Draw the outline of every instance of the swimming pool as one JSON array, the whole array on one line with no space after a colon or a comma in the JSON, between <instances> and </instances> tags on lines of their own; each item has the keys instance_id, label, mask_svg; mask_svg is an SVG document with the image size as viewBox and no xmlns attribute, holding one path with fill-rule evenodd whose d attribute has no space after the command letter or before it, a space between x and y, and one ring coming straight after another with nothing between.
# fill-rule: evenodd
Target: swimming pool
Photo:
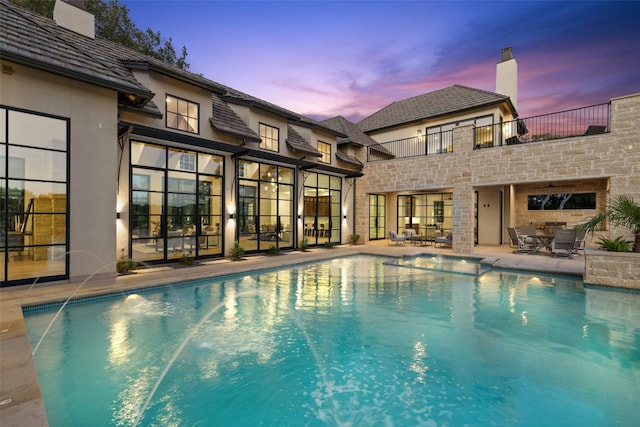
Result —
<instances>
[{"instance_id":1,"label":"swimming pool","mask_svg":"<svg viewBox=\"0 0 640 427\"><path fill-rule=\"evenodd\" d=\"M583 288L579 279L495 270L476 276L385 265L388 258L357 256L326 262L161 288L154 290L68 304L46 335L34 357L50 426L197 426L288 426L545 425L584 426L633 425L637 419L640 373L640 295ZM25 311L25 320L32 346L38 342L57 310L49 308Z\"/></svg>"}]
</instances>

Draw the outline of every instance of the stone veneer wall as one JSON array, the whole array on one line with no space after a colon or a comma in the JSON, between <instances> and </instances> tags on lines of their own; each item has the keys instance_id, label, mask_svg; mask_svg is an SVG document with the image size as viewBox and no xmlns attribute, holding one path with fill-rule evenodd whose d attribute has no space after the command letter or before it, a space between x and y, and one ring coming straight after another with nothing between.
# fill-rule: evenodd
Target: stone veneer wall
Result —
<instances>
[{"instance_id":1,"label":"stone veneer wall","mask_svg":"<svg viewBox=\"0 0 640 427\"><path fill-rule=\"evenodd\" d=\"M610 252L586 249L585 252L585 271L584 282L588 284L602 285L635 289L640 289L640 253L616 252Z\"/></svg>"},{"instance_id":2,"label":"stone veneer wall","mask_svg":"<svg viewBox=\"0 0 640 427\"><path fill-rule=\"evenodd\" d=\"M366 164L363 170L364 176L357 181L356 192L356 219L355 230L368 242L368 212L369 194L387 194L388 200L386 216L386 229L393 229L395 224L395 193L453 189L454 199L454 235L453 250L457 253L473 253L473 194L476 187L516 185L517 191L527 185L563 181L591 181L589 188L597 188L609 182L609 197L620 194L627 194L640 201L640 93L611 100L611 133L475 150L473 148L473 128L469 126L454 129L454 151L450 153L366 163L365 149L359 158ZM529 213L515 212L515 223L525 222ZM572 223L588 217L588 212L583 212L580 216L566 221ZM608 230L609 235L624 235L624 230ZM597 192L601 196L603 191L601 187Z\"/></svg>"}]
</instances>

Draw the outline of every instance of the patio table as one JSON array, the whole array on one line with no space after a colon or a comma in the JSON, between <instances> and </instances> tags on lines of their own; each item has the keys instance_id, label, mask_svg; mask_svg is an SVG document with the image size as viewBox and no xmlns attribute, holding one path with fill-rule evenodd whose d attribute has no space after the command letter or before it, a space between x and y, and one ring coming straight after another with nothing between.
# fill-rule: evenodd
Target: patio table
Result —
<instances>
[{"instance_id":1,"label":"patio table","mask_svg":"<svg viewBox=\"0 0 640 427\"><path fill-rule=\"evenodd\" d=\"M539 252L543 249L547 249L550 253L552 249L552 242L555 237L555 234L535 234L537 235L526 236L532 238L535 246L534 252Z\"/></svg>"}]
</instances>

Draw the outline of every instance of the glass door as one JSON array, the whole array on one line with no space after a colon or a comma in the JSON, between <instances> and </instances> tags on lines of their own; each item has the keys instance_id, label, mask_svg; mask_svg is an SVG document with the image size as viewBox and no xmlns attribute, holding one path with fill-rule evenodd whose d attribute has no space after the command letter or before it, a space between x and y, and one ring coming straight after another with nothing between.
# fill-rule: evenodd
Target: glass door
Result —
<instances>
[{"instance_id":1,"label":"glass door","mask_svg":"<svg viewBox=\"0 0 640 427\"><path fill-rule=\"evenodd\" d=\"M369 196L369 239L374 240L385 239L385 227L386 221L385 216L386 196L373 194Z\"/></svg>"}]
</instances>

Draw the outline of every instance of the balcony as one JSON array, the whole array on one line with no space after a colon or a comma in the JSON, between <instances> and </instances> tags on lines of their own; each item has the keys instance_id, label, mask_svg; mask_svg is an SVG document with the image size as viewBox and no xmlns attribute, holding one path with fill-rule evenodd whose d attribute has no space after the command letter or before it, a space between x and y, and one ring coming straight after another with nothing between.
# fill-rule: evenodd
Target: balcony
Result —
<instances>
[{"instance_id":1,"label":"balcony","mask_svg":"<svg viewBox=\"0 0 640 427\"><path fill-rule=\"evenodd\" d=\"M475 128L473 148L478 149L491 148L506 145L512 145L548 141L581 136L608 133L610 129L610 103L596 105L526 118ZM396 159L453 152L453 130L438 133L386 142L378 144L394 154ZM366 160L370 162L389 159L378 154L370 146Z\"/></svg>"},{"instance_id":2,"label":"balcony","mask_svg":"<svg viewBox=\"0 0 640 427\"><path fill-rule=\"evenodd\" d=\"M397 158L405 158L448 153L453 152L453 130L450 130L424 136L419 136L381 143L380 145ZM388 160L389 156L382 156L373 146L368 148L367 159L368 162L383 160Z\"/></svg>"}]
</instances>

